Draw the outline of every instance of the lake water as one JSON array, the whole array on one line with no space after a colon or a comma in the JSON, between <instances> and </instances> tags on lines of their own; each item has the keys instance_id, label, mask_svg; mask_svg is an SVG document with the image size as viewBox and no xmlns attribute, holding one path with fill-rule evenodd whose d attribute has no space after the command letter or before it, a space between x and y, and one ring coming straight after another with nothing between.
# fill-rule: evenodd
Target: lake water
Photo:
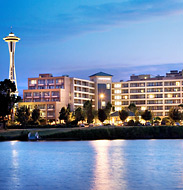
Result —
<instances>
[{"instance_id":1,"label":"lake water","mask_svg":"<svg viewBox=\"0 0 183 190\"><path fill-rule=\"evenodd\" d=\"M22 142L16 141L0 142L0 190L46 190L50 189L71 190L131 190L135 189L144 190L149 190L153 189L157 190L170 189L183 189L183 140L114 140L110 141L106 140L101 140L97 141L70 141L64 142L60 141L50 142Z\"/></svg>"}]
</instances>

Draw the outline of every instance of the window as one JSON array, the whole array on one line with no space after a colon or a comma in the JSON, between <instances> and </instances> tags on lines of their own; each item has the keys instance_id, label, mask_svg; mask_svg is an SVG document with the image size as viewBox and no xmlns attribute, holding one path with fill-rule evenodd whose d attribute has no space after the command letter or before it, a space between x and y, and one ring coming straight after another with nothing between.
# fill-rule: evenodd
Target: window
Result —
<instances>
[{"instance_id":1,"label":"window","mask_svg":"<svg viewBox=\"0 0 183 190\"><path fill-rule=\"evenodd\" d=\"M106 84L106 89L110 89L110 84Z\"/></svg>"},{"instance_id":2,"label":"window","mask_svg":"<svg viewBox=\"0 0 183 190\"><path fill-rule=\"evenodd\" d=\"M28 92L24 94L24 97L31 97L32 95L32 93L30 92Z\"/></svg>"},{"instance_id":3,"label":"window","mask_svg":"<svg viewBox=\"0 0 183 190\"><path fill-rule=\"evenodd\" d=\"M43 97L50 96L50 92L43 92Z\"/></svg>"},{"instance_id":4,"label":"window","mask_svg":"<svg viewBox=\"0 0 183 190\"><path fill-rule=\"evenodd\" d=\"M45 84L45 80L38 80L38 84Z\"/></svg>"},{"instance_id":5,"label":"window","mask_svg":"<svg viewBox=\"0 0 183 190\"><path fill-rule=\"evenodd\" d=\"M114 88L121 88L121 84L120 83L118 84L114 84Z\"/></svg>"},{"instance_id":6,"label":"window","mask_svg":"<svg viewBox=\"0 0 183 190\"><path fill-rule=\"evenodd\" d=\"M56 107L52 104L48 104L47 107L47 109L54 109Z\"/></svg>"},{"instance_id":7,"label":"window","mask_svg":"<svg viewBox=\"0 0 183 190\"><path fill-rule=\"evenodd\" d=\"M121 111L121 107L115 107L115 111Z\"/></svg>"},{"instance_id":8,"label":"window","mask_svg":"<svg viewBox=\"0 0 183 190\"><path fill-rule=\"evenodd\" d=\"M115 96L114 99L121 99L121 96Z\"/></svg>"},{"instance_id":9,"label":"window","mask_svg":"<svg viewBox=\"0 0 183 190\"><path fill-rule=\"evenodd\" d=\"M163 88L149 88L148 87L147 92L163 92Z\"/></svg>"},{"instance_id":10,"label":"window","mask_svg":"<svg viewBox=\"0 0 183 190\"><path fill-rule=\"evenodd\" d=\"M132 83L131 82L130 87L144 87L145 85L145 83Z\"/></svg>"},{"instance_id":11,"label":"window","mask_svg":"<svg viewBox=\"0 0 183 190\"><path fill-rule=\"evenodd\" d=\"M36 87L34 86L29 86L29 89L36 89Z\"/></svg>"},{"instance_id":12,"label":"window","mask_svg":"<svg viewBox=\"0 0 183 190\"><path fill-rule=\"evenodd\" d=\"M56 79L56 83L59 84L65 83L64 82L64 80L62 79Z\"/></svg>"},{"instance_id":13,"label":"window","mask_svg":"<svg viewBox=\"0 0 183 190\"><path fill-rule=\"evenodd\" d=\"M123 83L125 84L122 84L123 89L124 88L128 87L128 83Z\"/></svg>"},{"instance_id":14,"label":"window","mask_svg":"<svg viewBox=\"0 0 183 190\"><path fill-rule=\"evenodd\" d=\"M149 82L148 81L147 86L162 86L162 82Z\"/></svg>"},{"instance_id":15,"label":"window","mask_svg":"<svg viewBox=\"0 0 183 190\"><path fill-rule=\"evenodd\" d=\"M121 92L121 90L115 90L114 93L116 94L120 94Z\"/></svg>"},{"instance_id":16,"label":"window","mask_svg":"<svg viewBox=\"0 0 183 190\"><path fill-rule=\"evenodd\" d=\"M115 101L115 105L121 105L121 101Z\"/></svg>"},{"instance_id":17,"label":"window","mask_svg":"<svg viewBox=\"0 0 183 190\"><path fill-rule=\"evenodd\" d=\"M54 91L53 93L52 91L52 96L59 96L59 92L58 91Z\"/></svg>"},{"instance_id":18,"label":"window","mask_svg":"<svg viewBox=\"0 0 183 190\"><path fill-rule=\"evenodd\" d=\"M128 89L124 90L122 90L122 93L128 93Z\"/></svg>"},{"instance_id":19,"label":"window","mask_svg":"<svg viewBox=\"0 0 183 190\"><path fill-rule=\"evenodd\" d=\"M39 97L41 96L41 93L39 92L34 92L33 94L35 98L36 96Z\"/></svg>"},{"instance_id":20,"label":"window","mask_svg":"<svg viewBox=\"0 0 183 190\"><path fill-rule=\"evenodd\" d=\"M132 89L131 88L130 93L144 93L145 91L145 89Z\"/></svg>"},{"instance_id":21,"label":"window","mask_svg":"<svg viewBox=\"0 0 183 190\"><path fill-rule=\"evenodd\" d=\"M100 102L102 103L102 107L105 107L106 106L106 102L104 101Z\"/></svg>"},{"instance_id":22,"label":"window","mask_svg":"<svg viewBox=\"0 0 183 190\"><path fill-rule=\"evenodd\" d=\"M53 84L54 83L54 79L47 79L47 84Z\"/></svg>"},{"instance_id":23,"label":"window","mask_svg":"<svg viewBox=\"0 0 183 190\"><path fill-rule=\"evenodd\" d=\"M29 80L29 84L31 85L35 85L36 84L36 80Z\"/></svg>"}]
</instances>

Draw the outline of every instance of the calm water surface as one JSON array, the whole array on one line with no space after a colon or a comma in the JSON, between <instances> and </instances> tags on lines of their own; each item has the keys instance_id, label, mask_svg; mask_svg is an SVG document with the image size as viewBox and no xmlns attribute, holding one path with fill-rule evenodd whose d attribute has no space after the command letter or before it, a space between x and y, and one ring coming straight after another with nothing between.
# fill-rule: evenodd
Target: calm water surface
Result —
<instances>
[{"instance_id":1,"label":"calm water surface","mask_svg":"<svg viewBox=\"0 0 183 190\"><path fill-rule=\"evenodd\" d=\"M125 189L130 190L137 189L142 190L183 189L183 140L114 140L112 141L104 140L98 141L80 141L58 142L20 142L16 141L0 142L0 190L36 190L59 189L63 190L67 189L74 190L121 190Z\"/></svg>"}]
</instances>

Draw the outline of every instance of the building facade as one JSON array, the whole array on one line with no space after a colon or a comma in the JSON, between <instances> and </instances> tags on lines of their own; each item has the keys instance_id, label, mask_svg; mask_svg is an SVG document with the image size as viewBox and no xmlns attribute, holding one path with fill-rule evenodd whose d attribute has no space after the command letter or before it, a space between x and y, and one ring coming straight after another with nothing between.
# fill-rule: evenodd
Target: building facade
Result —
<instances>
[{"instance_id":1,"label":"building facade","mask_svg":"<svg viewBox=\"0 0 183 190\"><path fill-rule=\"evenodd\" d=\"M166 76L162 76L150 77L150 75L132 75L129 81L123 82L124 81L118 82L112 82L112 104L117 112L124 107L129 107L130 103L134 103L140 110L145 110L147 109L152 111L155 116L163 117L168 116L169 111L171 107L176 106L183 103L183 78L182 71L178 72L179 71L172 71L166 74Z\"/></svg>"},{"instance_id":2,"label":"building facade","mask_svg":"<svg viewBox=\"0 0 183 190\"><path fill-rule=\"evenodd\" d=\"M93 104L93 108L95 108L95 85L93 81L75 78L72 78L66 75L58 77L53 77L52 74L41 74L36 78L28 78L28 89L23 91L23 102L19 102L19 107L24 106L28 106L32 112L36 105L40 109L41 117L46 119L46 121L54 121L58 122L59 113L62 107L66 107L69 103L72 111L79 107L82 107L87 100L92 100Z\"/></svg>"},{"instance_id":3,"label":"building facade","mask_svg":"<svg viewBox=\"0 0 183 190\"><path fill-rule=\"evenodd\" d=\"M115 111L119 111L133 103L136 105L139 110L151 110L155 116L163 117L167 116L171 107L179 105L183 103L183 71L171 71L164 76L151 77L150 75L132 75L128 81L112 82L112 75L106 73L100 72L90 76L90 80L69 77L67 75L58 77L54 77L50 74L41 74L36 78L28 78L28 89L23 91L23 102L19 103L19 107L24 105L28 106L32 110L36 105L41 111L41 115L47 121L51 120L58 121L59 112L62 107L66 107L69 103L72 111L79 107L83 107L84 103L89 100L92 100L93 108L97 110L105 107L108 102L112 103Z\"/></svg>"}]
</instances>

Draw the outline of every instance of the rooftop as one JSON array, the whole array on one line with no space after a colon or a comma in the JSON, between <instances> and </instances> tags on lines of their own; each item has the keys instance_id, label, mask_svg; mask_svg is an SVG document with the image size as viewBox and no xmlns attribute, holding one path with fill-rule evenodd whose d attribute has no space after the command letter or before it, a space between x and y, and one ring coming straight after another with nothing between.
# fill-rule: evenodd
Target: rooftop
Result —
<instances>
[{"instance_id":1,"label":"rooftop","mask_svg":"<svg viewBox=\"0 0 183 190\"><path fill-rule=\"evenodd\" d=\"M99 72L95 74L94 74L88 77L99 76L114 76L103 72Z\"/></svg>"}]
</instances>

